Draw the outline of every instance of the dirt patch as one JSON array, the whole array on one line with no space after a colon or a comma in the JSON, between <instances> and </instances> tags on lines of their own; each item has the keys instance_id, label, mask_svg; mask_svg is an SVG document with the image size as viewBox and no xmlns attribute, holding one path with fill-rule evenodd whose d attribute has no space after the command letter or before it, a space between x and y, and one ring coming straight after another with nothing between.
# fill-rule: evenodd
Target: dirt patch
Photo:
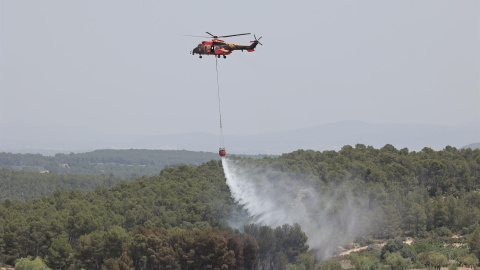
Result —
<instances>
[{"instance_id":1,"label":"dirt patch","mask_svg":"<svg viewBox=\"0 0 480 270\"><path fill-rule=\"evenodd\" d=\"M340 256L347 255L348 255L353 252L357 252L368 248L368 246L363 246L365 247L361 247L348 250L343 252L339 254Z\"/></svg>"},{"instance_id":2,"label":"dirt patch","mask_svg":"<svg viewBox=\"0 0 480 270\"><path fill-rule=\"evenodd\" d=\"M452 243L451 245L458 248L459 247L465 246L467 244L461 243ZM449 244L444 244L444 247L447 247L448 245Z\"/></svg>"},{"instance_id":3,"label":"dirt patch","mask_svg":"<svg viewBox=\"0 0 480 270\"><path fill-rule=\"evenodd\" d=\"M367 249L368 248L375 249L379 249L383 247L386 243L385 241L384 243L376 244L371 245L367 246L360 247L347 250L339 254L341 256L345 255L349 255L351 253L356 252Z\"/></svg>"},{"instance_id":4,"label":"dirt patch","mask_svg":"<svg viewBox=\"0 0 480 270\"><path fill-rule=\"evenodd\" d=\"M413 243L413 238L409 237L407 237L405 241L402 243L408 244L406 245L411 245L412 241Z\"/></svg>"}]
</instances>

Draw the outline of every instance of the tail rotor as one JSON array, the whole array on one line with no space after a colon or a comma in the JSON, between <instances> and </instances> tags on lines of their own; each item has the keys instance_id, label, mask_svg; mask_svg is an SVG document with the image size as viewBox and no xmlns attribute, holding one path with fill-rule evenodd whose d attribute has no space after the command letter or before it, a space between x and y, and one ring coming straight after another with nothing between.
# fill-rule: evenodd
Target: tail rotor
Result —
<instances>
[{"instance_id":1,"label":"tail rotor","mask_svg":"<svg viewBox=\"0 0 480 270\"><path fill-rule=\"evenodd\" d=\"M259 41L262 37L262 36L257 39L255 33L254 36L255 40L253 41L249 41L252 42L256 42L263 46L263 44Z\"/></svg>"}]
</instances>

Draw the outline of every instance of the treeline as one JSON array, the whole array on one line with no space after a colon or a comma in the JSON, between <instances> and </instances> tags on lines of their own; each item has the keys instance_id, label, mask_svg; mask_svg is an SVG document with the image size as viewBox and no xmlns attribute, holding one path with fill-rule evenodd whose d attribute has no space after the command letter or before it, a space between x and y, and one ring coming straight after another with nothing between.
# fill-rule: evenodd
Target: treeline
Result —
<instances>
[{"instance_id":1,"label":"treeline","mask_svg":"<svg viewBox=\"0 0 480 270\"><path fill-rule=\"evenodd\" d=\"M199 165L210 160L219 158L217 153L196 152L183 150L159 150L130 149L126 150L96 150L91 152L74 154L57 154L54 156L45 156L38 154L24 154L0 153L0 168L34 172L38 172L46 170L50 173L57 174L80 174L99 175L103 174L126 178L139 177L145 175L156 175L164 168L179 164Z\"/></svg>"}]
</instances>

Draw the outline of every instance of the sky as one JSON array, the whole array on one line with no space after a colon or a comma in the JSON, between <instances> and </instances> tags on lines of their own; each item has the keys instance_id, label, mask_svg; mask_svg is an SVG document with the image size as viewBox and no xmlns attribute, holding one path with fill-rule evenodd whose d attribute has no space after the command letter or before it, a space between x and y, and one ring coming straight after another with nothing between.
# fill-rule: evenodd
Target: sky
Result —
<instances>
[{"instance_id":1,"label":"sky","mask_svg":"<svg viewBox=\"0 0 480 270\"><path fill-rule=\"evenodd\" d=\"M217 133L219 119L215 64L216 58L192 56L188 53L200 42L207 39L188 37L183 35L206 35L205 30L220 36L247 32L253 35L225 39L229 43L249 44L254 35L263 37L255 52L234 52L225 59L218 59L219 80L224 134L247 135L297 129L341 121L361 121L371 123L419 123L441 125L480 125L480 4L479 0L449 1L437 0L371 1L157 1L30 0L18 1L0 0L0 128L13 123L34 126L78 127L106 132L153 135L198 132Z\"/></svg>"}]
</instances>

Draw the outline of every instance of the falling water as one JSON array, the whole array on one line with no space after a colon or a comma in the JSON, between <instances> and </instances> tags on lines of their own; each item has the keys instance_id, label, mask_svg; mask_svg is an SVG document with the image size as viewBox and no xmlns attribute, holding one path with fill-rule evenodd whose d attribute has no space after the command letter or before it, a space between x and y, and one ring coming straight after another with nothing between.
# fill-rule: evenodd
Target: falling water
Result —
<instances>
[{"instance_id":1,"label":"falling water","mask_svg":"<svg viewBox=\"0 0 480 270\"><path fill-rule=\"evenodd\" d=\"M255 223L272 227L297 223L301 226L303 231L307 234L309 246L317 251L317 258L323 259L333 254L338 246L350 241L362 231L358 223L360 216L359 206L352 203L345 189L339 188L332 190L323 189L315 186L314 181L308 181L309 175L299 180L288 174L270 169L260 168L244 164L232 159L222 158L222 162L226 178L226 182L230 189L234 201L248 211L251 218Z\"/></svg>"}]
</instances>

